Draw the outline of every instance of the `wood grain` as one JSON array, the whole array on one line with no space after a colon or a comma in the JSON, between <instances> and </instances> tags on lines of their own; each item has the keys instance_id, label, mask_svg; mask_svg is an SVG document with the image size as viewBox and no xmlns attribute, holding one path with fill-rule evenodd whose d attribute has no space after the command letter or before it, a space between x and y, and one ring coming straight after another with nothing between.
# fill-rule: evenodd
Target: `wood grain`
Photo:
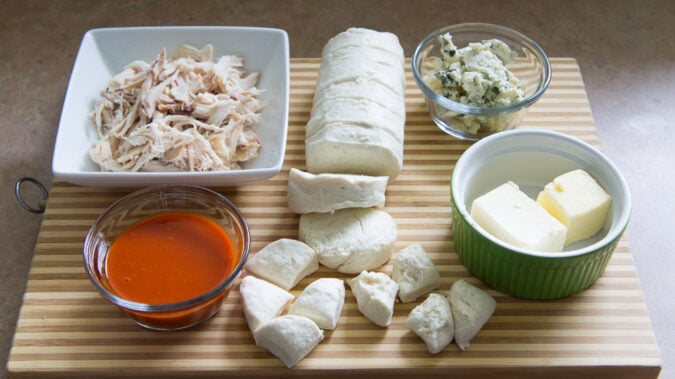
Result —
<instances>
[{"instance_id":1,"label":"wood grain","mask_svg":"<svg viewBox=\"0 0 675 379\"><path fill-rule=\"evenodd\" d=\"M82 267L81 252L84 236L94 220L106 207L131 189L111 189L75 186L60 181L53 182L38 240L8 366L11 377L206 377L227 376L254 377L284 377L303 376L348 377L378 374L396 377L415 375L490 377L570 377L657 377L661 362L628 242L622 239L604 274L591 288L575 296L554 301L529 301L511 297L487 288L467 272L454 251L450 221L449 179L456 160L470 144L442 134L431 121L420 93L413 81L407 60L406 121L404 169L396 181L388 186L386 210L394 217L400 230L396 251L413 242L421 242L441 272L441 290L447 290L456 279L463 278L487 290L497 301L496 312L465 353L452 344L438 355L428 354L422 341L406 329L404 321L415 304L397 304L392 325L383 329L366 320L359 312L349 290L337 330L326 333L324 341L293 370L286 369L279 360L255 345L242 313L240 295L235 289L215 317L194 329L178 332L150 332L137 326L95 292ZM277 238L297 238L298 216L289 212L286 202L287 173L291 167L304 168L304 125L308 121L319 59L292 59L288 145L283 172L263 183L236 188L215 188L236 203L248 220L252 234L252 253ZM599 141L579 67L573 58L552 58L553 78L549 90L524 118L521 128L543 128L564 132L599 147ZM297 295L310 281L322 276L348 278L324 267L291 291ZM390 274L392 261L379 269Z\"/></svg>"}]
</instances>

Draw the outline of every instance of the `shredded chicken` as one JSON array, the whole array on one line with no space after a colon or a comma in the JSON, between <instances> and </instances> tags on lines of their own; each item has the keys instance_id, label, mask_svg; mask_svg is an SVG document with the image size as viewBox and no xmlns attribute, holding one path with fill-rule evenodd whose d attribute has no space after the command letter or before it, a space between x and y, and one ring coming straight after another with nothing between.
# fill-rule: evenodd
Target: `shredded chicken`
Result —
<instances>
[{"instance_id":1,"label":"shredded chicken","mask_svg":"<svg viewBox=\"0 0 675 379\"><path fill-rule=\"evenodd\" d=\"M260 140L250 128L262 121L261 112L264 105L259 96L261 92L256 86L260 73L246 73L241 57L230 55L222 56L216 62L213 58L213 46L207 45L201 49L182 44L172 58L167 58L163 49L154 62L134 61L112 78L105 90L101 92L102 100L96 104L91 115L100 139L89 151L89 155L102 171L208 171L240 169L239 163L256 157L261 146Z\"/></svg>"}]
</instances>

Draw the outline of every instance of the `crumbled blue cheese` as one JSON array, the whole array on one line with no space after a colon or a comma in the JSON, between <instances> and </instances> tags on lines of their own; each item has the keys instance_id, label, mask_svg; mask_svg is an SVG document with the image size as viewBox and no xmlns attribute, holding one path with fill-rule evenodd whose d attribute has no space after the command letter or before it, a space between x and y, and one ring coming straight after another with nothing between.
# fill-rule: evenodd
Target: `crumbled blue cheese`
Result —
<instances>
[{"instance_id":1,"label":"crumbled blue cheese","mask_svg":"<svg viewBox=\"0 0 675 379\"><path fill-rule=\"evenodd\" d=\"M441 55L438 59L427 61L431 66L423 78L426 84L432 89L448 99L466 105L486 108L501 107L517 103L525 98L525 93L519 80L506 66L515 60L516 54L502 41L495 39L472 43L462 48L458 48L454 45L451 34L447 33L439 37ZM491 131L502 130L509 121L508 117L488 117L465 115L454 115L463 119L467 132L475 133L482 127Z\"/></svg>"}]
</instances>

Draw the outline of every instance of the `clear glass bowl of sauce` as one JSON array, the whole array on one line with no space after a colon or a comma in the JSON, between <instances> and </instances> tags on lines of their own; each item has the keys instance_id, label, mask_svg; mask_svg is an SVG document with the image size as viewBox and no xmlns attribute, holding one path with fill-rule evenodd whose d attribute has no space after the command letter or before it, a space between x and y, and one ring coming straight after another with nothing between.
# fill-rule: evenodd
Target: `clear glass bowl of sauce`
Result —
<instances>
[{"instance_id":1,"label":"clear glass bowl of sauce","mask_svg":"<svg viewBox=\"0 0 675 379\"><path fill-rule=\"evenodd\" d=\"M215 191L196 186L164 185L151 187L134 192L116 201L101 214L89 230L84 243L83 255L86 272L94 286L104 298L120 308L138 325L153 330L178 330L194 326L216 314L245 265L250 246L250 235L246 220L233 203Z\"/></svg>"}]
</instances>

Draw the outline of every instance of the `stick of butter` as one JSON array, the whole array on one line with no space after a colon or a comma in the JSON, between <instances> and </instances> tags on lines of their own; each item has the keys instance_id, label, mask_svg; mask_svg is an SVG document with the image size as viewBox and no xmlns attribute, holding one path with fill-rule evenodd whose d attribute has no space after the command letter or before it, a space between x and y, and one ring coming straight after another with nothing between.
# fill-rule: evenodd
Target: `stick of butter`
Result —
<instances>
[{"instance_id":1,"label":"stick of butter","mask_svg":"<svg viewBox=\"0 0 675 379\"><path fill-rule=\"evenodd\" d=\"M588 238L596 234L604 225L611 203L611 198L607 193L586 171L579 169L562 174L546 185L543 191L539 193L537 200L549 213L567 227L566 245Z\"/></svg>"},{"instance_id":2,"label":"stick of butter","mask_svg":"<svg viewBox=\"0 0 675 379\"><path fill-rule=\"evenodd\" d=\"M547 212L542 206L522 192L516 184L510 181L475 199L472 204L471 217L483 228L488 232L503 241L525 249L539 251L558 252L563 250L566 233L566 227Z\"/></svg>"}]
</instances>

